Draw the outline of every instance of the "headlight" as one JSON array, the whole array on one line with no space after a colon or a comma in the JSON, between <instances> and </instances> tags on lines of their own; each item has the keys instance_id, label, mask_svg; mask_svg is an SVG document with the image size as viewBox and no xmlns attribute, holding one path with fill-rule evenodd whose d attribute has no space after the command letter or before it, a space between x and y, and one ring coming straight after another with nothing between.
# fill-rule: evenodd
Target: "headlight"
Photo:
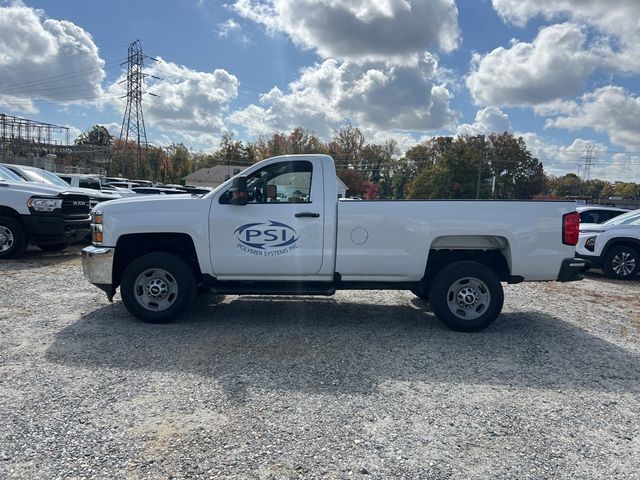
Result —
<instances>
[{"instance_id":1,"label":"headlight","mask_svg":"<svg viewBox=\"0 0 640 480\"><path fill-rule=\"evenodd\" d=\"M92 212L92 224L91 222L92 240L93 244L97 245L101 245L103 242L103 212L99 210Z\"/></svg>"},{"instance_id":2,"label":"headlight","mask_svg":"<svg viewBox=\"0 0 640 480\"><path fill-rule=\"evenodd\" d=\"M592 252L595 250L596 236L591 237L587 238L584 245L586 249Z\"/></svg>"},{"instance_id":3,"label":"headlight","mask_svg":"<svg viewBox=\"0 0 640 480\"><path fill-rule=\"evenodd\" d=\"M63 199L45 198L39 198L31 197L27 202L28 207L38 212L51 212L62 207Z\"/></svg>"}]
</instances>

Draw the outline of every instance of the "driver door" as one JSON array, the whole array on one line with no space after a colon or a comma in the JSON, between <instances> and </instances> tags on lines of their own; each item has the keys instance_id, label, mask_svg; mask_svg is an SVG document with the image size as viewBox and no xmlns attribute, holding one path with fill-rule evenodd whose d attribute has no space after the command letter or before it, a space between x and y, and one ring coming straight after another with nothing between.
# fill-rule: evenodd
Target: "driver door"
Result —
<instances>
[{"instance_id":1,"label":"driver door","mask_svg":"<svg viewBox=\"0 0 640 480\"><path fill-rule=\"evenodd\" d=\"M215 275L219 279L259 279L267 277L297 277L312 276L320 271L322 264L324 225L324 201L322 183L323 175L321 162L316 159L278 161L266 165L247 176L249 197L247 205L234 205L229 203L230 193L222 192L218 200L214 202L210 214L211 259Z\"/></svg>"}]
</instances>

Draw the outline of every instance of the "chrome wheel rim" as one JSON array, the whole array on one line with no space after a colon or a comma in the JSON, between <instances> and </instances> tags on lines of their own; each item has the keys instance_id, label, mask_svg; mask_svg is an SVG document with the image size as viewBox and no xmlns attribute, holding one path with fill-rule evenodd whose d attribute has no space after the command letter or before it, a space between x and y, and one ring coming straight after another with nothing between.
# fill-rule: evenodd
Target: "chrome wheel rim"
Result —
<instances>
[{"instance_id":1,"label":"chrome wheel rim","mask_svg":"<svg viewBox=\"0 0 640 480\"><path fill-rule=\"evenodd\" d=\"M0 226L0 252L4 252L9 250L13 247L15 240L12 232L8 228L4 226Z\"/></svg>"},{"instance_id":2,"label":"chrome wheel rim","mask_svg":"<svg viewBox=\"0 0 640 480\"><path fill-rule=\"evenodd\" d=\"M447 303L450 310L456 317L465 320L474 320L480 317L488 310L491 300L489 289L483 281L474 277L464 277L453 283L449 289L447 295Z\"/></svg>"},{"instance_id":3,"label":"chrome wheel rim","mask_svg":"<svg viewBox=\"0 0 640 480\"><path fill-rule=\"evenodd\" d=\"M626 251L622 251L614 256L612 260L612 268L617 275L623 276L627 276L631 274L634 270L636 266L636 260L634 256Z\"/></svg>"},{"instance_id":4,"label":"chrome wheel rim","mask_svg":"<svg viewBox=\"0 0 640 480\"><path fill-rule=\"evenodd\" d=\"M137 301L142 307L148 310L157 312L166 310L174 304L178 296L178 286L175 277L165 270L158 268L144 270L137 278L134 284L134 294Z\"/></svg>"}]
</instances>

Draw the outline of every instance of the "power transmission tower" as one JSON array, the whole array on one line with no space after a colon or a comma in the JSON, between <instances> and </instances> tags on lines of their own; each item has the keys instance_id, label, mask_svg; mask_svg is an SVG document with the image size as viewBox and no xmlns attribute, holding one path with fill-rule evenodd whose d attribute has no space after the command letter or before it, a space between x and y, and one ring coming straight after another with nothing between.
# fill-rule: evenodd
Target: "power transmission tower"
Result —
<instances>
[{"instance_id":1,"label":"power transmission tower","mask_svg":"<svg viewBox=\"0 0 640 480\"><path fill-rule=\"evenodd\" d=\"M121 98L127 97L127 101L121 129L118 156L122 156L125 163L127 159L127 152L129 148L129 140L136 140L136 165L135 172L138 173L140 166L147 157L148 145L142 107L142 100L144 80L149 75L143 72L145 58L154 59L143 54L140 39L129 44L127 61L122 63L122 66L127 65L127 77L119 83L126 82L127 94Z\"/></svg>"},{"instance_id":2,"label":"power transmission tower","mask_svg":"<svg viewBox=\"0 0 640 480\"><path fill-rule=\"evenodd\" d=\"M582 177L583 181L589 181L591 174L591 168L593 164L597 159L597 154L598 152L595 146L591 144L588 144L581 158L581 164L579 164L579 171L578 175L580 175L580 166L583 166L582 173Z\"/></svg>"}]
</instances>

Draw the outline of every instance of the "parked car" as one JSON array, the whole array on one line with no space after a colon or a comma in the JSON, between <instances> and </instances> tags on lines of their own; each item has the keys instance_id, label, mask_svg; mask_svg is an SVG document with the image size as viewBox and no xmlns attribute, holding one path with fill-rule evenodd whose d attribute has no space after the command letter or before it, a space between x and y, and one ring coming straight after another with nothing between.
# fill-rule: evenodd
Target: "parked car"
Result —
<instances>
[{"instance_id":1,"label":"parked car","mask_svg":"<svg viewBox=\"0 0 640 480\"><path fill-rule=\"evenodd\" d=\"M0 165L0 259L21 257L29 243L37 245L41 249L47 251L56 251L64 249L68 245L85 237L90 232L90 204L89 197L54 186L26 182L8 169Z\"/></svg>"},{"instance_id":2,"label":"parked car","mask_svg":"<svg viewBox=\"0 0 640 480\"><path fill-rule=\"evenodd\" d=\"M578 206L576 209L580 216L581 223L598 224L604 223L604 222L630 211L629 209L592 205L588 205L586 206Z\"/></svg>"},{"instance_id":3,"label":"parked car","mask_svg":"<svg viewBox=\"0 0 640 480\"><path fill-rule=\"evenodd\" d=\"M140 185L134 182L128 182L130 181L122 182L111 182L107 181L106 184L109 185L120 188L125 188L131 190L134 188L139 187Z\"/></svg>"},{"instance_id":4,"label":"parked car","mask_svg":"<svg viewBox=\"0 0 640 480\"><path fill-rule=\"evenodd\" d=\"M123 198L133 196L137 195L136 194L133 190L127 188L121 187L117 187L112 185L106 184L101 184L101 189L102 191L113 192L117 193Z\"/></svg>"},{"instance_id":5,"label":"parked car","mask_svg":"<svg viewBox=\"0 0 640 480\"><path fill-rule=\"evenodd\" d=\"M95 175L74 174L70 174L56 173L56 175L67 183L71 186L77 188L87 188L97 190L102 190L101 183L99 177Z\"/></svg>"},{"instance_id":6,"label":"parked car","mask_svg":"<svg viewBox=\"0 0 640 480\"><path fill-rule=\"evenodd\" d=\"M180 194L187 195L187 192L180 190L168 188L150 187L135 187L131 190L140 195L173 195Z\"/></svg>"},{"instance_id":7,"label":"parked car","mask_svg":"<svg viewBox=\"0 0 640 480\"><path fill-rule=\"evenodd\" d=\"M122 198L117 192L104 192L89 188L75 188L69 185L69 184L53 173L39 168L19 165L5 164L3 165L9 169L24 180L30 182L38 183L57 187L80 194L89 196L91 203L91 208L101 202Z\"/></svg>"},{"instance_id":8,"label":"parked car","mask_svg":"<svg viewBox=\"0 0 640 480\"><path fill-rule=\"evenodd\" d=\"M152 181L146 180L135 179L130 181L133 183L135 183L142 187L150 187L154 186Z\"/></svg>"},{"instance_id":9,"label":"parked car","mask_svg":"<svg viewBox=\"0 0 640 480\"><path fill-rule=\"evenodd\" d=\"M106 177L103 179L103 183L122 182L126 183L130 181L129 179L121 177Z\"/></svg>"},{"instance_id":10,"label":"parked car","mask_svg":"<svg viewBox=\"0 0 640 480\"><path fill-rule=\"evenodd\" d=\"M576 250L577 256L588 261L590 266L596 268L601 268L607 278L620 279L633 279L640 271L640 208L618 216L601 224L581 224L580 229L580 235Z\"/></svg>"},{"instance_id":11,"label":"parked car","mask_svg":"<svg viewBox=\"0 0 640 480\"><path fill-rule=\"evenodd\" d=\"M125 306L136 318L155 323L170 321L186 310L200 287L207 287L219 294L332 295L339 289L387 289L408 290L428 299L436 316L452 329L475 332L490 325L500 314L504 300L502 282L579 280L585 262L574 258L579 222L574 202L486 201L376 201L338 202L335 162L329 155L295 155L270 158L255 164L203 197L171 195L123 199L103 204L93 209L93 245L83 249L83 270L88 280L105 291L111 301L118 286Z\"/></svg>"}]
</instances>

